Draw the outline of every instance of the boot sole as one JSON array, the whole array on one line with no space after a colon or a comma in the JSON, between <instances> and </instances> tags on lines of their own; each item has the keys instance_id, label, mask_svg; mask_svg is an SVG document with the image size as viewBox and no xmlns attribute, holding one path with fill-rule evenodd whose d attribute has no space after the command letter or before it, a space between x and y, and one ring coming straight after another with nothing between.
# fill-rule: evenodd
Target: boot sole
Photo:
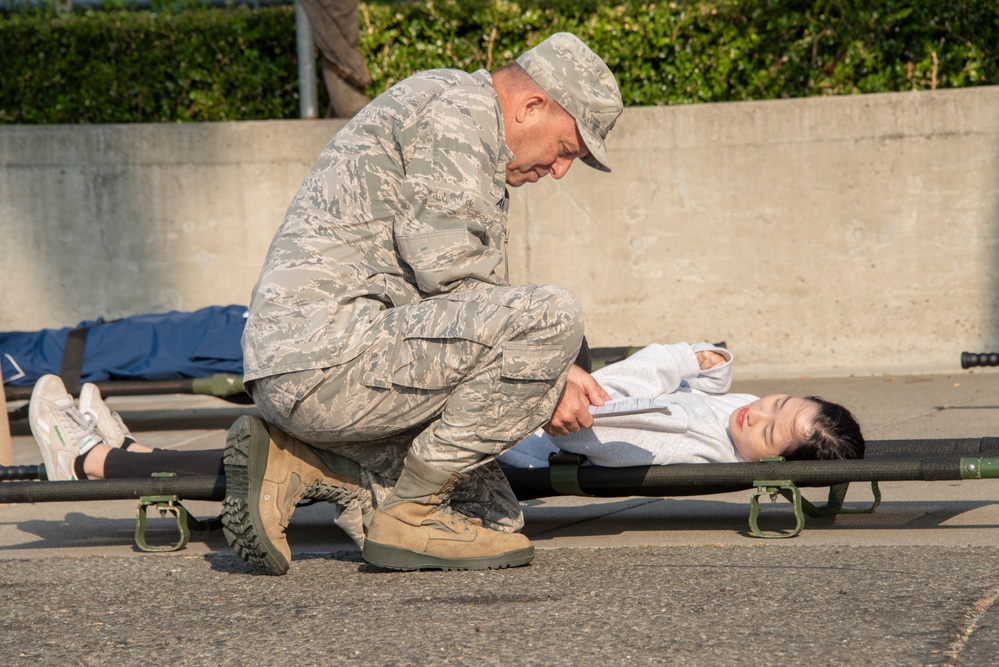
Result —
<instances>
[{"instance_id":1,"label":"boot sole","mask_svg":"<svg viewBox=\"0 0 999 667\"><path fill-rule=\"evenodd\" d=\"M232 426L227 437L224 459L226 478L226 492L221 515L224 535L228 543L240 557L260 572L269 575L284 575L291 566L282 554L276 549L263 530L257 530L256 526L263 526L259 511L259 490L266 470L269 445L269 435L262 421L249 416L240 416ZM267 443L262 452L250 453L254 441Z\"/></svg>"},{"instance_id":2,"label":"boot sole","mask_svg":"<svg viewBox=\"0 0 999 667\"><path fill-rule=\"evenodd\" d=\"M465 570L489 570L523 566L530 564L533 560L535 551L533 546L492 556L460 559L445 558L401 548L376 543L366 540L362 552L363 559L369 564L385 569L405 571L433 569L446 571Z\"/></svg>"}]
</instances>

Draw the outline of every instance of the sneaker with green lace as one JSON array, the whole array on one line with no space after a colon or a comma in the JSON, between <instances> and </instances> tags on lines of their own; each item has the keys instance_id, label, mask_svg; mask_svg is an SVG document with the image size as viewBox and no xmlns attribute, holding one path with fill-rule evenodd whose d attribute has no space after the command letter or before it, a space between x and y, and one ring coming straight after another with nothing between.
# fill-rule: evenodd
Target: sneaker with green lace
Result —
<instances>
[{"instance_id":1,"label":"sneaker with green lace","mask_svg":"<svg viewBox=\"0 0 999 667\"><path fill-rule=\"evenodd\" d=\"M74 471L74 465L77 458L84 455L103 440L95 425L88 421L75 407L72 396L67 392L60 376L50 374L42 376L35 384L29 403L29 421L30 427L42 453L47 479L54 481L78 479Z\"/></svg>"}]
</instances>

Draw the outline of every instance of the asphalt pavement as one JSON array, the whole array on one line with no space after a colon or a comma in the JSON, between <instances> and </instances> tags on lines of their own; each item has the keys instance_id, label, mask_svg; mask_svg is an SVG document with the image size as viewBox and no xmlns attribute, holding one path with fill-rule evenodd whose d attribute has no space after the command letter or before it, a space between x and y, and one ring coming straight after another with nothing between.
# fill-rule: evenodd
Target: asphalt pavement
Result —
<instances>
[{"instance_id":1,"label":"asphalt pavement","mask_svg":"<svg viewBox=\"0 0 999 667\"><path fill-rule=\"evenodd\" d=\"M366 566L347 537L332 524L328 505L299 508L288 531L294 556L290 573L280 578L255 575L230 549L219 531L193 534L184 550L150 554L135 547L136 500L57 502L0 506L0 661L4 665L648 665L957 665L983 667L999 663L999 494L998 480L882 482L882 502L875 512L809 520L798 538L769 540L752 537L748 529L750 491L678 498L547 498L525 502L526 530L539 551L532 566L502 571L389 573ZM999 436L999 375L991 369L922 375L821 378L737 379L734 390L758 394L786 392L844 402L858 415L869 440ZM176 449L221 448L225 441L221 425L245 408L200 396L109 398L145 444ZM42 459L23 423L13 422L15 465L36 464ZM789 503L763 506L760 525L778 528L795 524ZM153 517L146 533L151 544L169 544L177 538L174 520ZM853 484L846 505L858 509L871 504L870 485ZM218 502L184 502L194 517L217 516ZM808 499L824 501L824 489L805 489Z\"/></svg>"}]
</instances>

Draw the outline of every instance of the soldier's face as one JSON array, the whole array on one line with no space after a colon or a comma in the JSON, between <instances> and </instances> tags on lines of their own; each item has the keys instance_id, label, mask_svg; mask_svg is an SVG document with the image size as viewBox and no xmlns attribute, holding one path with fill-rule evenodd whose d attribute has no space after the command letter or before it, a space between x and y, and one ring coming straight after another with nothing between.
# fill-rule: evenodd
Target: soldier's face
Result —
<instances>
[{"instance_id":1,"label":"soldier's face","mask_svg":"<svg viewBox=\"0 0 999 667\"><path fill-rule=\"evenodd\" d=\"M589 153L577 129L575 121L563 108L550 99L544 108L531 111L508 133L507 143L516 158L506 166L506 183L513 187L536 182L548 174L558 180L566 174L574 160Z\"/></svg>"}]
</instances>

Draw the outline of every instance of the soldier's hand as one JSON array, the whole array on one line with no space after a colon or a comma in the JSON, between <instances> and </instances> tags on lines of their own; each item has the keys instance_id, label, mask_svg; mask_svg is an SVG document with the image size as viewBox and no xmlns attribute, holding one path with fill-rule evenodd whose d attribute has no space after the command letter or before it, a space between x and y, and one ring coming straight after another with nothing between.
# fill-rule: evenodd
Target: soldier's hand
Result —
<instances>
[{"instance_id":1,"label":"soldier's hand","mask_svg":"<svg viewBox=\"0 0 999 667\"><path fill-rule=\"evenodd\" d=\"M550 435L566 435L592 426L593 418L588 409L590 405L603 405L610 397L594 378L577 366L573 366L561 394L551 419L541 428Z\"/></svg>"},{"instance_id":2,"label":"soldier's hand","mask_svg":"<svg viewBox=\"0 0 999 667\"><path fill-rule=\"evenodd\" d=\"M611 399L611 397L596 380L588 373L580 367L575 365L569 370L568 381L573 382L578 385L585 395L588 401L589 405L601 406Z\"/></svg>"}]
</instances>

